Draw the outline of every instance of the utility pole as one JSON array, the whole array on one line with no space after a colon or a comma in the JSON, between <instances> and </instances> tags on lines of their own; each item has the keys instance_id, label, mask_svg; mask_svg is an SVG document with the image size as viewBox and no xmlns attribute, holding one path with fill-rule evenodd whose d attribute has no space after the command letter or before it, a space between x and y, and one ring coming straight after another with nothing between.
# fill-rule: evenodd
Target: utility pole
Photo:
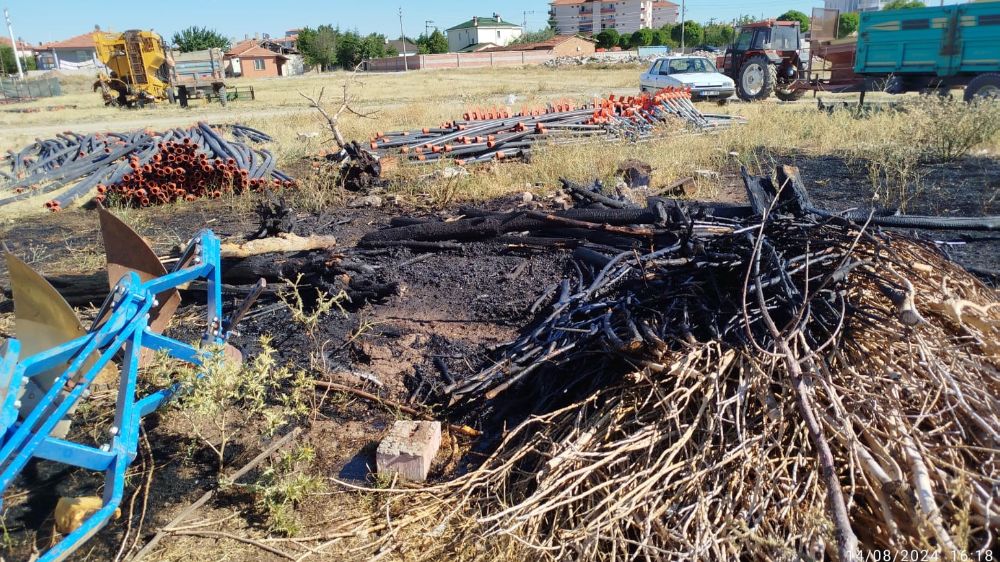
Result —
<instances>
[{"instance_id":1,"label":"utility pole","mask_svg":"<svg viewBox=\"0 0 1000 562\"><path fill-rule=\"evenodd\" d=\"M685 0L682 0L681 9L681 53L684 54L685 44L685 20L686 4Z\"/></svg>"},{"instance_id":2,"label":"utility pole","mask_svg":"<svg viewBox=\"0 0 1000 562\"><path fill-rule=\"evenodd\" d=\"M433 23L434 25L434 21L430 20L425 20L425 37L429 37L430 35L429 28Z\"/></svg>"},{"instance_id":3,"label":"utility pole","mask_svg":"<svg viewBox=\"0 0 1000 562\"><path fill-rule=\"evenodd\" d=\"M405 33L403 29L403 19L402 21L403 14L402 9L403 8L399 7L399 15L401 34L401 40L402 48L403 52L404 72L408 71L408 66L406 46L406 40Z\"/></svg>"},{"instance_id":4,"label":"utility pole","mask_svg":"<svg viewBox=\"0 0 1000 562\"><path fill-rule=\"evenodd\" d=\"M19 56L18 55L18 44L15 38L10 17L7 8L4 8L4 14L14 53L14 56L18 73L19 79L24 80L24 75Z\"/></svg>"}]
</instances>

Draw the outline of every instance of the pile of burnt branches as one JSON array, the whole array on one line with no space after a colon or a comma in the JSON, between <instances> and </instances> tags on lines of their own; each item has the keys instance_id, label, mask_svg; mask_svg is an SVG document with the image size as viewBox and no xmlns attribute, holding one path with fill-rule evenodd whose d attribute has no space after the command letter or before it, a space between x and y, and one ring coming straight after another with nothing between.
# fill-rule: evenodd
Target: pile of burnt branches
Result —
<instances>
[{"instance_id":1,"label":"pile of burnt branches","mask_svg":"<svg viewBox=\"0 0 1000 562\"><path fill-rule=\"evenodd\" d=\"M805 192L786 168L776 181L746 176L752 207L725 218L678 207L637 210L650 215L638 224L599 232L637 242L624 250L593 243L576 249L575 272L548 293L538 321L504 349L493 365L458 379L443 392L455 416L483 419L486 431L500 419L512 422L486 461L448 483L391 497L385 513L398 515L376 542L379 549L407 547L417 558L430 559L449 553L484 559L498 556L498 544L533 559L696 559L729 560L855 559L859 549L931 549L955 558L995 545L1000 516L997 456L1000 451L1000 306L995 293L945 257L934 245L872 227L870 219L859 223L809 212ZM501 233L528 230L553 220L531 214L487 224L468 225Z\"/></svg>"}]
</instances>

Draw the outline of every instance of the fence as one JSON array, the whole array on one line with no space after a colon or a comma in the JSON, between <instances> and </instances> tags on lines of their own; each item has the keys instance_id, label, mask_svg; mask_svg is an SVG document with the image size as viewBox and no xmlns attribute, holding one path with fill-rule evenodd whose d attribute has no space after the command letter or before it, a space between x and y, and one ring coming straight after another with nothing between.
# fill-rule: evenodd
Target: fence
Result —
<instances>
[{"instance_id":1,"label":"fence","mask_svg":"<svg viewBox=\"0 0 1000 562\"><path fill-rule=\"evenodd\" d=\"M638 57L643 58L654 56L663 56L670 55L672 51L671 47L665 46L640 46L638 49Z\"/></svg>"},{"instance_id":2,"label":"fence","mask_svg":"<svg viewBox=\"0 0 1000 562\"><path fill-rule=\"evenodd\" d=\"M61 87L57 78L52 78L32 80L17 80L0 78L0 102L4 102L25 101L36 98L57 96L61 95Z\"/></svg>"},{"instance_id":3,"label":"fence","mask_svg":"<svg viewBox=\"0 0 1000 562\"><path fill-rule=\"evenodd\" d=\"M365 70L377 72L397 72L407 70L462 68L482 68L539 65L556 57L552 51L536 51L505 51L462 53L450 53L430 55L410 55L406 57L406 64L404 69L404 56L391 57L371 60L365 63Z\"/></svg>"}]
</instances>

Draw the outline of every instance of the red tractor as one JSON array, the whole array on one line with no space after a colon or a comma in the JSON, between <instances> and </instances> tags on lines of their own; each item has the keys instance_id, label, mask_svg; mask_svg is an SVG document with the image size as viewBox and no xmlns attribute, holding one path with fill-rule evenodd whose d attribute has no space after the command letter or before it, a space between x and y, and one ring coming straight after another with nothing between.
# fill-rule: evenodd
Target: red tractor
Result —
<instances>
[{"instance_id":1,"label":"red tractor","mask_svg":"<svg viewBox=\"0 0 1000 562\"><path fill-rule=\"evenodd\" d=\"M805 62L801 55L803 42L798 21L767 20L739 26L734 42L718 60L717 66L735 82L737 96L744 101L755 101L767 99L773 92L780 100L793 101L803 97L805 90L796 87L798 82L806 76Z\"/></svg>"}]
</instances>

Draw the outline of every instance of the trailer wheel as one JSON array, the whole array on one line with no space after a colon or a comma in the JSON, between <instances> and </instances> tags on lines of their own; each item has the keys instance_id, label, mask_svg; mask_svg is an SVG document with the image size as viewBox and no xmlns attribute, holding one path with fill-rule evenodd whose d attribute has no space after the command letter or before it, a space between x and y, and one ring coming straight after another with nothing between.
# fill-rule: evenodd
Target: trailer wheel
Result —
<instances>
[{"instance_id":1,"label":"trailer wheel","mask_svg":"<svg viewBox=\"0 0 1000 562\"><path fill-rule=\"evenodd\" d=\"M756 55L747 60L742 66L739 72L737 81L737 96L744 101L758 101L767 99L773 93L777 76L777 72L775 67L765 55Z\"/></svg>"},{"instance_id":2,"label":"trailer wheel","mask_svg":"<svg viewBox=\"0 0 1000 562\"><path fill-rule=\"evenodd\" d=\"M806 90L802 89L792 89L788 90L775 90L775 94L777 98L783 101L796 101L802 98L806 94Z\"/></svg>"},{"instance_id":3,"label":"trailer wheel","mask_svg":"<svg viewBox=\"0 0 1000 562\"><path fill-rule=\"evenodd\" d=\"M964 98L966 102L970 102L977 98L996 98L1000 99L1000 74L982 74L972 79L965 89Z\"/></svg>"}]
</instances>

